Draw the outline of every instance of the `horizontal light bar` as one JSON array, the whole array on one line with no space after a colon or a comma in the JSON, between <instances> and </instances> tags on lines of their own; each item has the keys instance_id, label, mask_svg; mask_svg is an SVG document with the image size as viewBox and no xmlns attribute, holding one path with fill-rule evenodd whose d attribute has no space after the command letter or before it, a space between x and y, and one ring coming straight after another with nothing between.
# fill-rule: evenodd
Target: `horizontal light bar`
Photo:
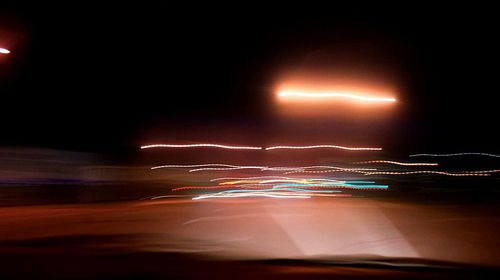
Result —
<instances>
[{"instance_id":1,"label":"horizontal light bar","mask_svg":"<svg viewBox=\"0 0 500 280\"><path fill-rule=\"evenodd\" d=\"M281 91L277 93L279 97L293 97L310 98L314 99L335 98L343 98L362 101L369 102L395 102L397 99L390 97L371 97L352 94L337 92L331 92L317 93L309 92L287 91Z\"/></svg>"}]
</instances>

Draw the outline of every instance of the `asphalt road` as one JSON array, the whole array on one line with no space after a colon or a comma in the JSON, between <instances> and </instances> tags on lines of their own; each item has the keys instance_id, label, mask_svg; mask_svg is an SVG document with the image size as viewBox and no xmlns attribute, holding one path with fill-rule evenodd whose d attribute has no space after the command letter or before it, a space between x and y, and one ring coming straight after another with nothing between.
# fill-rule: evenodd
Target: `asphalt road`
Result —
<instances>
[{"instance_id":1,"label":"asphalt road","mask_svg":"<svg viewBox=\"0 0 500 280\"><path fill-rule=\"evenodd\" d=\"M422 258L491 266L500 265L500 240L500 221L497 204L422 204L395 202L366 198L314 198L310 199L228 198L193 201L188 198L168 198L170 199L104 203L45 205L0 208L0 251L4 253L30 252L40 250L62 250L66 251L88 249L109 251L182 253L208 258L240 260L287 258L299 259L327 257L371 256Z\"/></svg>"}]
</instances>

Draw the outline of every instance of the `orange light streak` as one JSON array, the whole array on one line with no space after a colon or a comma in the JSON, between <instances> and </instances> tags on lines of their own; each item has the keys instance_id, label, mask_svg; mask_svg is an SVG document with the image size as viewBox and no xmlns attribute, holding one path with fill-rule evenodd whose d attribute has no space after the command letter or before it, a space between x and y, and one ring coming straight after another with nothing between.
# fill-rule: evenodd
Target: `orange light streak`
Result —
<instances>
[{"instance_id":1,"label":"orange light streak","mask_svg":"<svg viewBox=\"0 0 500 280\"><path fill-rule=\"evenodd\" d=\"M397 100L392 97L374 97L364 96L352 94L341 92L310 92L288 91L278 91L278 97L283 98L288 97L297 98L320 99L324 99L341 98L348 99L365 102L394 102Z\"/></svg>"}]
</instances>

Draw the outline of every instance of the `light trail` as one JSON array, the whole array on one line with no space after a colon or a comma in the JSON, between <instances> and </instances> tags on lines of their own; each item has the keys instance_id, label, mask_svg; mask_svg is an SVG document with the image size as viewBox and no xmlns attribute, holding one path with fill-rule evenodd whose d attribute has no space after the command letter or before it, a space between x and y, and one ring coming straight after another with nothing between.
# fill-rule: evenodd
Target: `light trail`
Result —
<instances>
[{"instance_id":1,"label":"light trail","mask_svg":"<svg viewBox=\"0 0 500 280\"><path fill-rule=\"evenodd\" d=\"M5 48L0 48L0 53L3 54L9 54L10 52L11 51Z\"/></svg>"},{"instance_id":2,"label":"light trail","mask_svg":"<svg viewBox=\"0 0 500 280\"><path fill-rule=\"evenodd\" d=\"M201 189L228 189L237 187L238 188L251 189L268 188L268 186L263 186L255 185L249 186L245 185L233 186L217 185L219 186L190 186L174 188L171 190L172 192L184 190L189 190L194 189L192 190Z\"/></svg>"},{"instance_id":3,"label":"light trail","mask_svg":"<svg viewBox=\"0 0 500 280\"><path fill-rule=\"evenodd\" d=\"M333 170L302 170L290 171L283 173L286 174L284 175L301 173L312 174L330 173L337 172L355 173L359 173L364 174L368 172L366 171L365 171L357 169L347 169L339 170L335 169Z\"/></svg>"},{"instance_id":4,"label":"light trail","mask_svg":"<svg viewBox=\"0 0 500 280\"><path fill-rule=\"evenodd\" d=\"M360 170L369 171L378 170L374 168L347 168L332 166L303 166L301 167L266 167L262 170L265 171L299 171L307 169L327 169L344 170L348 170L346 171L353 170Z\"/></svg>"},{"instance_id":5,"label":"light trail","mask_svg":"<svg viewBox=\"0 0 500 280\"><path fill-rule=\"evenodd\" d=\"M237 193L233 192L222 192L210 194L206 194L202 195L192 198L192 200L198 200L210 198L231 198L254 197L258 197L281 198L310 198L313 196L339 197L351 197L351 194L325 193L311 193L313 192L301 193L290 192L270 191L269 192L263 191L251 191L249 192L241 192Z\"/></svg>"},{"instance_id":6,"label":"light trail","mask_svg":"<svg viewBox=\"0 0 500 280\"><path fill-rule=\"evenodd\" d=\"M258 176L256 177L232 177L216 178L209 180L212 181L216 181L235 180L245 180L262 179L268 179L266 178L273 179L271 178L280 179L295 179L290 177L274 176Z\"/></svg>"},{"instance_id":7,"label":"light trail","mask_svg":"<svg viewBox=\"0 0 500 280\"><path fill-rule=\"evenodd\" d=\"M262 147L248 146L236 146L226 145L216 144L206 143L203 143L199 144L157 144L145 145L140 147L141 149L160 148L203 148L207 147L218 148L226 149L241 150L262 150Z\"/></svg>"},{"instance_id":8,"label":"light trail","mask_svg":"<svg viewBox=\"0 0 500 280\"><path fill-rule=\"evenodd\" d=\"M152 167L150 169L174 168L195 168L188 171L190 172L207 171L226 171L242 169L259 169L262 171L301 171L305 169L321 168L326 169L331 169L342 170L346 171L357 170L372 171L378 169L370 168L345 168L333 166L314 166L292 167L279 167L257 166L243 166L226 164L214 163L210 163L206 164L180 165L164 165Z\"/></svg>"},{"instance_id":9,"label":"light trail","mask_svg":"<svg viewBox=\"0 0 500 280\"><path fill-rule=\"evenodd\" d=\"M314 183L286 183L274 185L269 189L269 184L265 183L233 185L204 186L188 186L175 188L170 191L174 192L184 190L192 190L215 189L226 189L237 188L237 190L229 190L224 192L238 192L236 191L244 192L255 191L255 189L260 189L260 191L286 190L300 192L306 192L313 189L330 192L340 192L339 190L331 191L328 189L341 189L376 190L384 190L388 189L388 185L383 185L371 184L374 182L366 181L360 181L360 184L352 183L347 183L344 181L340 181L337 183L320 184ZM240 190L245 189L247 190Z\"/></svg>"},{"instance_id":10,"label":"light trail","mask_svg":"<svg viewBox=\"0 0 500 280\"><path fill-rule=\"evenodd\" d=\"M469 153L459 153L441 154L413 154L408 156L411 157L421 157L425 156L432 157L446 157L457 156L476 155L483 156L496 157L500 157L500 155L485 153L476 153L473 152Z\"/></svg>"},{"instance_id":11,"label":"light trail","mask_svg":"<svg viewBox=\"0 0 500 280\"><path fill-rule=\"evenodd\" d=\"M401 175L422 174L435 174L451 176L488 176L492 175L489 173L495 173L500 172L500 170L475 171L460 171L456 172L440 171L430 171L424 170L426 171L419 171L397 172L368 172L364 174L367 175Z\"/></svg>"},{"instance_id":12,"label":"light trail","mask_svg":"<svg viewBox=\"0 0 500 280\"><path fill-rule=\"evenodd\" d=\"M338 149L346 150L363 151L381 151L382 149L383 148L363 147L349 147L334 145L312 145L308 146L276 146L266 147L265 150L289 149L319 149L323 148Z\"/></svg>"},{"instance_id":13,"label":"light trail","mask_svg":"<svg viewBox=\"0 0 500 280\"><path fill-rule=\"evenodd\" d=\"M172 168L189 168L208 167L233 167L231 168L237 167L241 167L241 166L225 164L211 163L209 164L203 164L185 165L163 165L159 166L151 167L151 169Z\"/></svg>"},{"instance_id":14,"label":"light trail","mask_svg":"<svg viewBox=\"0 0 500 280\"><path fill-rule=\"evenodd\" d=\"M188 171L191 172L210 171L229 171L233 170L250 169L257 169L264 170L265 168L266 167L258 166L238 166L236 167L218 168L212 167L202 168L192 169Z\"/></svg>"},{"instance_id":15,"label":"light trail","mask_svg":"<svg viewBox=\"0 0 500 280\"><path fill-rule=\"evenodd\" d=\"M154 200L166 198L172 198L187 197L191 197L191 195L164 195L160 196L155 196L147 198L143 198L142 200L145 199Z\"/></svg>"},{"instance_id":16,"label":"light trail","mask_svg":"<svg viewBox=\"0 0 500 280\"><path fill-rule=\"evenodd\" d=\"M307 199L312 197L309 195L296 194L290 193L291 194L270 193L264 193L254 192L252 193L237 193L239 194L231 193L225 193L207 194L192 198L192 200L198 200L210 198L231 198L252 197L259 197L280 198L303 198Z\"/></svg>"},{"instance_id":17,"label":"light trail","mask_svg":"<svg viewBox=\"0 0 500 280\"><path fill-rule=\"evenodd\" d=\"M278 192L276 191L283 192L287 192L289 191L293 193L305 193L303 192L312 193L340 193L343 191L337 190L330 190L326 189L316 190L311 190L299 188L289 187L285 187L281 188L277 188L267 189L257 190L259 191L245 189L245 190L238 189L236 190L231 190L223 191L223 193L242 193L263 192Z\"/></svg>"},{"instance_id":18,"label":"light trail","mask_svg":"<svg viewBox=\"0 0 500 280\"><path fill-rule=\"evenodd\" d=\"M378 163L382 163L398 165L405 166L436 166L439 164L437 163L409 163L393 161L381 160L373 160L369 161L355 162L352 164L363 164Z\"/></svg>"},{"instance_id":19,"label":"light trail","mask_svg":"<svg viewBox=\"0 0 500 280\"><path fill-rule=\"evenodd\" d=\"M292 168L297 170L310 169L328 169L345 170L378 170L374 168L349 168L334 166L326 166L320 165L322 166L310 166L296 167L292 167ZM286 168L285 166L283 170L286 170L287 166ZM279 166L278 168L280 168Z\"/></svg>"},{"instance_id":20,"label":"light trail","mask_svg":"<svg viewBox=\"0 0 500 280\"><path fill-rule=\"evenodd\" d=\"M273 179L269 180L239 180L231 181L220 183L220 185L233 185L250 183L263 184L268 184L280 182L284 182L301 183L307 183L307 181L306 180L294 179Z\"/></svg>"},{"instance_id":21,"label":"light trail","mask_svg":"<svg viewBox=\"0 0 500 280\"><path fill-rule=\"evenodd\" d=\"M342 184L316 185L312 185L292 184L281 184L273 186L273 189L277 189L294 187L306 189L341 189L374 190L384 190L388 189L388 186L386 185L368 184L364 185L346 184Z\"/></svg>"},{"instance_id":22,"label":"light trail","mask_svg":"<svg viewBox=\"0 0 500 280\"><path fill-rule=\"evenodd\" d=\"M215 144L153 144L151 145L145 145L140 147L141 149L164 148L201 148L210 147L226 149L241 150L264 150L287 149L308 149L329 148L333 149L354 150L372 150L379 151L383 148L361 147L348 147L336 145L321 145L299 146L275 146L263 148L264 147L244 146L235 146Z\"/></svg>"},{"instance_id":23,"label":"light trail","mask_svg":"<svg viewBox=\"0 0 500 280\"><path fill-rule=\"evenodd\" d=\"M394 102L397 100L392 97L371 97L352 94L339 92L325 92L321 93L315 92L310 92L288 91L282 91L278 92L278 97L295 97L315 99L325 99L338 98L342 98L361 101L368 102Z\"/></svg>"}]
</instances>

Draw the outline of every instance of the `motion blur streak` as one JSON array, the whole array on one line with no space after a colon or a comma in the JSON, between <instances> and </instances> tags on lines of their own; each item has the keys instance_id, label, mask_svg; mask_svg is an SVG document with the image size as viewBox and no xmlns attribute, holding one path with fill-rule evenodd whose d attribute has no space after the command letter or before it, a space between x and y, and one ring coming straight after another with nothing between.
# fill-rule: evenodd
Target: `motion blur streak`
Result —
<instances>
[{"instance_id":1,"label":"motion blur streak","mask_svg":"<svg viewBox=\"0 0 500 280\"><path fill-rule=\"evenodd\" d=\"M228 191L210 194L206 194L202 195L192 198L193 200L197 200L211 198L230 198L253 197L258 197L281 198L311 198L312 196L331 197L351 197L351 194L339 194L323 193L324 191L320 193L314 193L313 191L309 191L304 193L286 192L278 191L252 191L244 192L241 190L236 190L234 191Z\"/></svg>"},{"instance_id":2,"label":"motion blur streak","mask_svg":"<svg viewBox=\"0 0 500 280\"><path fill-rule=\"evenodd\" d=\"M382 148L362 147L349 147L334 145L313 145L309 146L274 146L265 148L265 150L287 149L310 149L329 148L334 149L353 150L363 150L378 151L382 150Z\"/></svg>"},{"instance_id":3,"label":"motion blur streak","mask_svg":"<svg viewBox=\"0 0 500 280\"><path fill-rule=\"evenodd\" d=\"M217 181L234 180L243 180L262 179L294 179L290 177L276 176L258 176L256 177L234 177L216 178L209 180L212 181Z\"/></svg>"},{"instance_id":4,"label":"motion blur streak","mask_svg":"<svg viewBox=\"0 0 500 280\"><path fill-rule=\"evenodd\" d=\"M174 188L171 190L172 192L176 191L187 190L206 189L224 189L233 188L236 186L230 186L221 185L217 186L190 186ZM259 188L267 188L267 186L260 186L256 185L248 186L244 185L240 185L235 187L242 188L254 189Z\"/></svg>"},{"instance_id":5,"label":"motion blur streak","mask_svg":"<svg viewBox=\"0 0 500 280\"><path fill-rule=\"evenodd\" d=\"M222 167L235 168L239 168L243 166L231 165L227 164L209 163L211 164L204 164L184 165L165 165L152 167L151 169L170 168L195 168L202 167L200 168L207 167ZM263 168L265 167L261 167L259 168Z\"/></svg>"},{"instance_id":6,"label":"motion blur streak","mask_svg":"<svg viewBox=\"0 0 500 280\"><path fill-rule=\"evenodd\" d=\"M423 156L436 157L444 157L457 156L476 155L483 156L496 157L500 157L500 155L491 154L487 153L453 153L449 154L417 154L409 155L409 157L419 157Z\"/></svg>"},{"instance_id":7,"label":"motion blur streak","mask_svg":"<svg viewBox=\"0 0 500 280\"><path fill-rule=\"evenodd\" d=\"M9 54L10 52L11 51L5 48L0 48L0 54Z\"/></svg>"},{"instance_id":8,"label":"motion blur streak","mask_svg":"<svg viewBox=\"0 0 500 280\"><path fill-rule=\"evenodd\" d=\"M335 166L325 166L321 165L319 166L311 166L297 167L297 169L328 169L345 170L377 170L373 168L346 168Z\"/></svg>"},{"instance_id":9,"label":"motion blur streak","mask_svg":"<svg viewBox=\"0 0 500 280\"><path fill-rule=\"evenodd\" d=\"M397 172L366 172L365 175L401 175L422 174L437 174L451 176L490 176L490 173L495 173L500 172L500 170L488 170L484 171L462 171L458 173L449 172L445 171L419 171Z\"/></svg>"},{"instance_id":10,"label":"motion blur streak","mask_svg":"<svg viewBox=\"0 0 500 280\"><path fill-rule=\"evenodd\" d=\"M376 170L378 169L370 168L346 168L334 166L304 166L300 167L265 167L264 170L277 171L301 171L307 169L332 169L342 171L359 170L368 171L372 170Z\"/></svg>"},{"instance_id":11,"label":"motion blur streak","mask_svg":"<svg viewBox=\"0 0 500 280\"><path fill-rule=\"evenodd\" d=\"M280 198L311 198L311 195L293 194L294 193L283 194L279 192L273 193L262 193L258 192L246 193L224 193L219 193L202 195L197 197L192 198L192 200L198 200L210 198L228 198L255 197L259 197Z\"/></svg>"},{"instance_id":12,"label":"motion blur streak","mask_svg":"<svg viewBox=\"0 0 500 280\"><path fill-rule=\"evenodd\" d=\"M236 167L220 168L213 167L203 168L192 169L188 171L190 172L211 171L227 171L245 169L258 169L265 170L265 167L259 166L240 166Z\"/></svg>"},{"instance_id":13,"label":"motion blur streak","mask_svg":"<svg viewBox=\"0 0 500 280\"><path fill-rule=\"evenodd\" d=\"M335 169L333 169L328 170L301 170L289 171L284 173L285 175L292 174L302 173L315 174L326 173L341 172L345 172L360 173L365 174L368 172L358 169L347 169L339 170Z\"/></svg>"},{"instance_id":14,"label":"motion blur streak","mask_svg":"<svg viewBox=\"0 0 500 280\"><path fill-rule=\"evenodd\" d=\"M386 185L366 185L344 184L322 184L318 185L290 184L283 184L279 185L275 185L272 189L277 189L294 187L298 187L302 189L318 189L322 190L327 189L351 189L374 190L387 190L389 187Z\"/></svg>"},{"instance_id":15,"label":"motion blur streak","mask_svg":"<svg viewBox=\"0 0 500 280\"><path fill-rule=\"evenodd\" d=\"M159 166L151 167L151 169L171 168L195 168L188 171L190 172L205 171L225 171L243 169L261 169L261 171L301 171L307 169L333 169L341 171L349 171L353 170L366 171L372 171L378 169L370 168L345 168L333 166L313 166L291 167L279 167L257 166L242 166L226 164L209 163L209 164L180 165L163 165Z\"/></svg>"},{"instance_id":16,"label":"motion blur streak","mask_svg":"<svg viewBox=\"0 0 500 280\"><path fill-rule=\"evenodd\" d=\"M306 179L274 179L270 180L241 180L231 181L220 183L220 185L233 185L237 184L254 183L261 184L280 183L297 183L306 184L310 181Z\"/></svg>"},{"instance_id":17,"label":"motion blur streak","mask_svg":"<svg viewBox=\"0 0 500 280\"><path fill-rule=\"evenodd\" d=\"M393 161L379 160L372 160L370 161L354 162L354 164L361 164L380 163L384 163L397 165L408 166L436 166L439 164L437 163L409 163Z\"/></svg>"},{"instance_id":18,"label":"motion blur streak","mask_svg":"<svg viewBox=\"0 0 500 280\"><path fill-rule=\"evenodd\" d=\"M149 145L141 146L141 149L158 148L203 148L207 147L218 148L226 149L245 150L262 150L262 147L242 146L235 146L216 144L151 144L153 145Z\"/></svg>"},{"instance_id":19,"label":"motion blur streak","mask_svg":"<svg viewBox=\"0 0 500 280\"><path fill-rule=\"evenodd\" d=\"M317 99L344 98L361 101L370 102L395 102L396 100L395 98L379 97L370 97L351 94L338 92L330 92L318 93L308 92L286 91L280 91L278 94L279 97L293 97L308 98Z\"/></svg>"}]
</instances>

